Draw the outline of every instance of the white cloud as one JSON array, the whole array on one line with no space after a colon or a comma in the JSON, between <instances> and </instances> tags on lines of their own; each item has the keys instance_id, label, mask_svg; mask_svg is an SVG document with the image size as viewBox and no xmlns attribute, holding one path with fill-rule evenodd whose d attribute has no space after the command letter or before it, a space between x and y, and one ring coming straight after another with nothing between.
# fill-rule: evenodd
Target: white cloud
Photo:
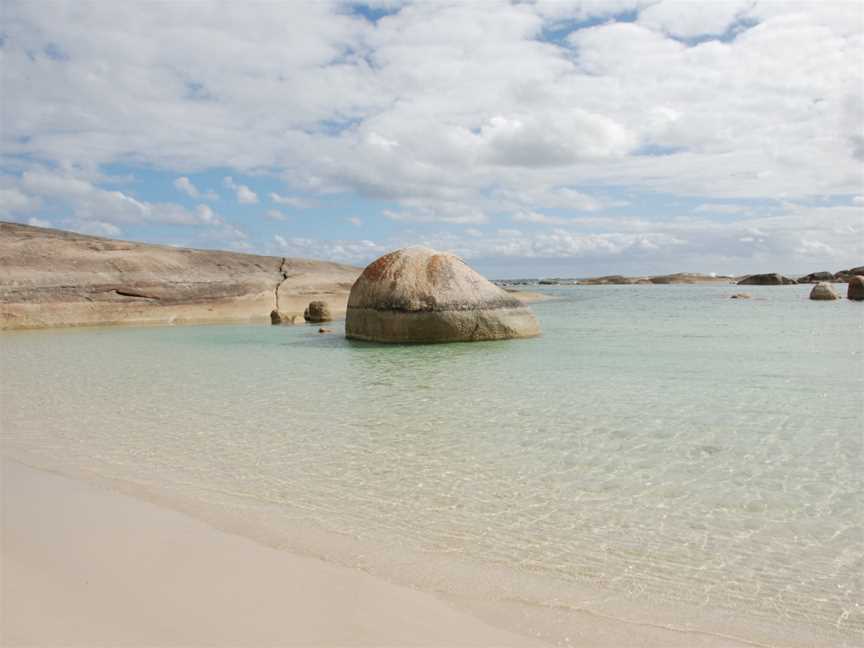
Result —
<instances>
[{"instance_id":1,"label":"white cloud","mask_svg":"<svg viewBox=\"0 0 864 648\"><path fill-rule=\"evenodd\" d=\"M516 116L494 116L481 127L479 137L482 141L480 152L481 159L493 165L535 167L570 165L579 161L615 158L621 158L637 145L637 136L622 125L607 117L575 108L564 111Z\"/></svg>"},{"instance_id":2,"label":"white cloud","mask_svg":"<svg viewBox=\"0 0 864 648\"><path fill-rule=\"evenodd\" d=\"M150 201L127 190L112 191L97 176L107 164L130 161L172 173L178 190L196 201L209 198L188 179L207 169L225 169L240 204L255 204L260 198L238 179L250 173L274 176L305 198L271 193L275 205L304 209L316 194L350 192L396 204L385 216L396 222L472 225L518 213L557 209L601 215L626 193L631 203L658 193L694 197L712 210L698 208L691 223L707 231L698 214L724 213L735 217L729 200L795 200L860 193L862 96L859 61L864 57L861 10L856 2L742 2L694 3L645 0L543 0L515 3L413 3L374 23L333 3L312 3L302 11L274 2L250 12L202 11L203 20L191 21L184 3L86 3L71 11L44 11L35 3L9 1L4 6L10 25L4 44L4 165L23 179L12 188L29 200L60 201L80 220L121 224L126 222L207 224L205 212ZM779 255L846 254L849 246L812 232L808 236L825 247L790 242L799 234L770 230L786 242L768 250L739 224L723 234L724 254ZM589 236L651 233L647 224L611 219ZM544 34L595 17L602 22L550 43ZM24 158L55 170L53 180L21 164ZM26 212L21 196L9 194L0 200ZM616 13L637 12L636 23L615 23ZM732 32L735 38L681 41ZM524 249L515 241L501 239L505 250ZM590 223L567 218L567 231ZM640 250L659 241L649 237Z\"/></svg>"},{"instance_id":3,"label":"white cloud","mask_svg":"<svg viewBox=\"0 0 864 648\"><path fill-rule=\"evenodd\" d=\"M299 209L306 209L316 206L313 202L300 197L290 196L284 196L274 192L269 193L271 201L280 205L288 206Z\"/></svg>"},{"instance_id":4,"label":"white cloud","mask_svg":"<svg viewBox=\"0 0 864 648\"><path fill-rule=\"evenodd\" d=\"M531 211L525 211L512 215L513 222L553 225L563 225L571 222L571 219L548 215Z\"/></svg>"},{"instance_id":5,"label":"white cloud","mask_svg":"<svg viewBox=\"0 0 864 648\"><path fill-rule=\"evenodd\" d=\"M15 188L0 188L0 215L7 216L14 213L23 213L33 211L41 206L41 201L37 198L26 194Z\"/></svg>"},{"instance_id":6,"label":"white cloud","mask_svg":"<svg viewBox=\"0 0 864 648\"><path fill-rule=\"evenodd\" d=\"M276 233L273 238L275 246L275 251L282 255L308 258L327 259L340 262L354 264L360 263L364 264L392 249L369 240L320 240L296 237L285 237Z\"/></svg>"},{"instance_id":7,"label":"white cloud","mask_svg":"<svg viewBox=\"0 0 864 648\"><path fill-rule=\"evenodd\" d=\"M226 187L234 191L236 196L237 201L241 204L258 204L258 195L247 186L240 184L239 185L234 182L232 177L229 176L224 178L223 182Z\"/></svg>"},{"instance_id":8,"label":"white cloud","mask_svg":"<svg viewBox=\"0 0 864 648\"><path fill-rule=\"evenodd\" d=\"M197 198L201 195L199 191L187 177L179 177L174 182L174 186L180 191L193 198Z\"/></svg>"},{"instance_id":9,"label":"white cloud","mask_svg":"<svg viewBox=\"0 0 864 648\"><path fill-rule=\"evenodd\" d=\"M278 221L287 221L288 217L280 211L275 209L270 209L265 212L265 217L267 220Z\"/></svg>"},{"instance_id":10,"label":"white cloud","mask_svg":"<svg viewBox=\"0 0 864 648\"><path fill-rule=\"evenodd\" d=\"M752 208L744 205L732 204L703 203L694 208L693 212L700 213L736 214L752 211Z\"/></svg>"},{"instance_id":11,"label":"white cloud","mask_svg":"<svg viewBox=\"0 0 864 648\"><path fill-rule=\"evenodd\" d=\"M46 220L35 217L31 217L27 220L27 224L36 227L48 228L52 227L51 222Z\"/></svg>"},{"instance_id":12,"label":"white cloud","mask_svg":"<svg viewBox=\"0 0 864 648\"><path fill-rule=\"evenodd\" d=\"M689 0L663 0L645 8L639 15L639 23L651 28L660 30L678 37L689 38L705 35L722 35L732 26L736 19L745 15L754 5L753 0L723 0L719 2L708 2L700 3L696 11Z\"/></svg>"},{"instance_id":13,"label":"white cloud","mask_svg":"<svg viewBox=\"0 0 864 648\"><path fill-rule=\"evenodd\" d=\"M122 235L122 230L114 224L102 221L91 220L89 221L80 221L71 225L70 229L84 234L88 234L96 236L109 237L117 237Z\"/></svg>"},{"instance_id":14,"label":"white cloud","mask_svg":"<svg viewBox=\"0 0 864 648\"><path fill-rule=\"evenodd\" d=\"M392 221L418 223L477 224L487 223L488 219L481 211L472 208L450 209L444 208L440 210L418 207L419 208L397 211L385 209L382 213L384 217Z\"/></svg>"}]
</instances>

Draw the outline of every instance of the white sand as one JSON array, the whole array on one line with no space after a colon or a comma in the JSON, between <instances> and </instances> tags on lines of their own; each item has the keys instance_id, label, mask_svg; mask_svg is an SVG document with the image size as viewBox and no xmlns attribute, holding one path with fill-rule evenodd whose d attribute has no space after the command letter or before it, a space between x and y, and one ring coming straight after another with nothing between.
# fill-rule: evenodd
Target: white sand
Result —
<instances>
[{"instance_id":1,"label":"white sand","mask_svg":"<svg viewBox=\"0 0 864 648\"><path fill-rule=\"evenodd\" d=\"M4 459L2 465L2 557L0 577L0 643L5 646L536 646L537 642L493 627L428 594L391 584L361 572L259 545L248 539L221 532L191 517L85 483L41 471Z\"/></svg>"}]
</instances>

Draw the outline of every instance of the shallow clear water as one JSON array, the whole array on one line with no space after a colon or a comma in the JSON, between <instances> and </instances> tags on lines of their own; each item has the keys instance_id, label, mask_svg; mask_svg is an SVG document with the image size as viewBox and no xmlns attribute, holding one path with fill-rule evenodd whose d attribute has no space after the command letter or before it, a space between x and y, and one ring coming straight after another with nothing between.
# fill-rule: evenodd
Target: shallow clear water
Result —
<instances>
[{"instance_id":1,"label":"shallow clear water","mask_svg":"<svg viewBox=\"0 0 864 648\"><path fill-rule=\"evenodd\" d=\"M316 327L222 326L75 330L5 334L2 343L2 441L5 454L56 469L123 480L194 509L197 503L221 507L242 529L262 533L274 544L316 553L444 594L521 606L523 627L566 644L568 614L578 609L607 618L735 637L777 646L850 646L864 644L862 499L864 411L864 303L809 302L807 286L751 288L752 300L729 300L734 286L594 286L550 289L558 299L533 305L545 334L533 340L426 346L384 346L347 342L340 334L318 335Z\"/></svg>"}]
</instances>

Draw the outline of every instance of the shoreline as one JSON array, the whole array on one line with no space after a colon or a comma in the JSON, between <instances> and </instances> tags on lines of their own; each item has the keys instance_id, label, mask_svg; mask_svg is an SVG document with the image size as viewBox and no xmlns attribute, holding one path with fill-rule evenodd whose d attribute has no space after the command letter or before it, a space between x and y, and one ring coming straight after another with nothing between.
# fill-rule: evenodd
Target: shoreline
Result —
<instances>
[{"instance_id":1,"label":"shoreline","mask_svg":"<svg viewBox=\"0 0 864 648\"><path fill-rule=\"evenodd\" d=\"M72 470L2 453L0 477L3 527L0 560L4 574L0 588L0 645L25 646L159 645L164 646L356 646L587 646L605 648L638 645L647 648L776 648L774 644L664 621L645 608L611 614L593 609L591 590L548 590L548 603L539 606L495 592L505 574L492 567L471 573L489 582L485 596L443 590L399 575L401 567L415 572L417 555L394 548L366 545L359 555L357 542L330 531L307 529L299 540L287 543L280 532L268 532L243 516L213 504L170 493L164 485L149 490L145 485L81 469ZM460 569L435 561L418 569ZM233 583L234 595L217 591L220 583ZM526 584L533 579L528 572L517 577ZM346 549L360 560L348 563ZM146 626L146 620L160 619L156 627Z\"/></svg>"},{"instance_id":2,"label":"shoreline","mask_svg":"<svg viewBox=\"0 0 864 648\"><path fill-rule=\"evenodd\" d=\"M84 481L38 469L5 456L2 460L3 541L2 546L2 645L204 645L215 646L257 645L542 646L537 640L494 627L431 594L387 582L362 571L263 545L245 537L221 531L194 517Z\"/></svg>"}]
</instances>

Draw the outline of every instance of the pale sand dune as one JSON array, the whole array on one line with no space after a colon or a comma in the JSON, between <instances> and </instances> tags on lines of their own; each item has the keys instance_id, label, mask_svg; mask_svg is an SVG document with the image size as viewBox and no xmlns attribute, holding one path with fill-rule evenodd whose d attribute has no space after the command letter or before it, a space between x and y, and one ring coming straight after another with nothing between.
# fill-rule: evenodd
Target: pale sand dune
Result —
<instances>
[{"instance_id":1,"label":"pale sand dune","mask_svg":"<svg viewBox=\"0 0 864 648\"><path fill-rule=\"evenodd\" d=\"M537 646L538 642L494 628L428 594L394 585L362 572L259 545L251 540L218 531L195 519L119 494L100 490L91 485L2 460L2 492L3 512L0 644L10 646Z\"/></svg>"}]
</instances>

